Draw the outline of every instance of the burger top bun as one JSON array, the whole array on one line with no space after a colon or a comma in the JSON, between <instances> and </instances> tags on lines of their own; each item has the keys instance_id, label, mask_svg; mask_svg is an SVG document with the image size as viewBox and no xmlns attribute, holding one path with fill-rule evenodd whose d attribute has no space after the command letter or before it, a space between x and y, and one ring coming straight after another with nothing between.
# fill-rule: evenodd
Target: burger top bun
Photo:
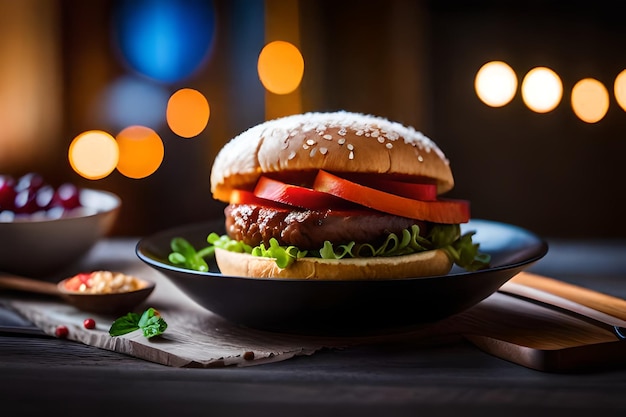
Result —
<instances>
[{"instance_id":1,"label":"burger top bun","mask_svg":"<svg viewBox=\"0 0 626 417\"><path fill-rule=\"evenodd\" d=\"M384 174L413 177L424 177L435 180L440 194L453 188L454 180L447 158L434 142L413 128L380 117L342 111L336 112L298 114L268 121L246 130L228 142L216 156L211 173L211 191L215 199L228 202L233 189L251 189L262 174L268 173L323 169L333 172Z\"/></svg>"},{"instance_id":2,"label":"burger top bun","mask_svg":"<svg viewBox=\"0 0 626 417\"><path fill-rule=\"evenodd\" d=\"M400 256L388 257L355 258L336 260L313 258L299 258L287 268L282 269L277 266L275 260L271 258L258 257L245 253L233 252L216 247L215 258L222 274L229 276L235 276L261 278L302 279L321 280L382 280L445 275L452 269L452 262L446 253L440 249Z\"/></svg>"}]
</instances>

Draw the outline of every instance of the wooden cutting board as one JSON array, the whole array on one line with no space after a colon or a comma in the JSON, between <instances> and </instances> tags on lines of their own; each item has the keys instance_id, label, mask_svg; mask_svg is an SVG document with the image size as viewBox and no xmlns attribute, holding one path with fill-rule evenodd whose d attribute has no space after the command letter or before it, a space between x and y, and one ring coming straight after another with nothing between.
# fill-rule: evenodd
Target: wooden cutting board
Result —
<instances>
[{"instance_id":1,"label":"wooden cutting board","mask_svg":"<svg viewBox=\"0 0 626 417\"><path fill-rule=\"evenodd\" d=\"M310 355L323 348L340 348L358 345L407 341L429 343L453 342L464 338L489 354L532 369L548 372L579 372L626 365L626 341L620 341L609 331L563 312L497 292L469 310L442 321L398 334L358 338L325 338L284 335L242 328L227 322L191 302L170 283L158 275L148 277L158 282L157 289L146 303L159 309L170 325L164 337L155 342L148 341L138 332L112 339L106 332L111 321L103 317L97 318L98 329L86 331L81 324L85 314L56 300L26 299L6 299L2 300L47 333L53 335L56 324L63 323L71 326L70 339L104 349L115 351L165 365L181 367L247 366L288 359L296 355ZM626 300L621 299L546 277L523 272L513 278L510 283L536 288L562 297L621 320L626 320Z\"/></svg>"},{"instance_id":2,"label":"wooden cutting board","mask_svg":"<svg viewBox=\"0 0 626 417\"><path fill-rule=\"evenodd\" d=\"M609 330L558 310L523 300L498 292L471 309L454 318L453 327L468 340L484 351L500 358L534 369L549 372L576 372L626 366L626 341L620 339ZM626 300L618 298L543 276L522 272L502 287L505 289L509 284L527 286L561 297L614 318L614 322L626 321Z\"/></svg>"}]
</instances>

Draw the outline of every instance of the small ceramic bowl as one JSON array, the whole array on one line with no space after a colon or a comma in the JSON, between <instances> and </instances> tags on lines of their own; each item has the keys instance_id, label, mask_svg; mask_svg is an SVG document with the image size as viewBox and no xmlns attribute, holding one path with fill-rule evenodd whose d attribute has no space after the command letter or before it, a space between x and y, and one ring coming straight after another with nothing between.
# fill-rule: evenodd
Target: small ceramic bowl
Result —
<instances>
[{"instance_id":1,"label":"small ceramic bowl","mask_svg":"<svg viewBox=\"0 0 626 417\"><path fill-rule=\"evenodd\" d=\"M13 221L0 221L0 271L36 278L56 273L79 259L88 252L97 241L110 232L118 215L122 200L113 193L92 189L80 189L81 207L78 211L56 219L37 219Z\"/></svg>"}]
</instances>

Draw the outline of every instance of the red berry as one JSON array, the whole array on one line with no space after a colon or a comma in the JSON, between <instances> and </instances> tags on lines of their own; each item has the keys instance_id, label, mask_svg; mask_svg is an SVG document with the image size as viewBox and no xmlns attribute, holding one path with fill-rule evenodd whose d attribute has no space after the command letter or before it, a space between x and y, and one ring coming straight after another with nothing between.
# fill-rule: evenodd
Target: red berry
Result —
<instances>
[{"instance_id":1,"label":"red berry","mask_svg":"<svg viewBox=\"0 0 626 417\"><path fill-rule=\"evenodd\" d=\"M69 329L64 325L60 325L56 327L55 332L56 337L61 338L65 338L67 337L69 333Z\"/></svg>"},{"instance_id":2,"label":"red berry","mask_svg":"<svg viewBox=\"0 0 626 417\"><path fill-rule=\"evenodd\" d=\"M69 183L65 183L58 187L53 198L53 204L57 205L69 210L76 208L81 206L80 197L80 192L77 186L73 184Z\"/></svg>"},{"instance_id":3,"label":"red berry","mask_svg":"<svg viewBox=\"0 0 626 417\"><path fill-rule=\"evenodd\" d=\"M39 208L37 204L36 199L35 193L27 189L18 192L14 200L14 211L19 214L31 214L37 211Z\"/></svg>"},{"instance_id":4,"label":"red berry","mask_svg":"<svg viewBox=\"0 0 626 417\"><path fill-rule=\"evenodd\" d=\"M0 210L6 209L7 210L13 210L14 206L14 200L16 195L15 186L15 182L14 178L8 175L0 175Z\"/></svg>"},{"instance_id":5,"label":"red berry","mask_svg":"<svg viewBox=\"0 0 626 417\"><path fill-rule=\"evenodd\" d=\"M43 178L40 174L34 172L30 172L18 178L17 183L15 186L16 191L19 192L24 190L28 190L32 192L36 191L44 185L46 184Z\"/></svg>"},{"instance_id":6,"label":"red berry","mask_svg":"<svg viewBox=\"0 0 626 417\"><path fill-rule=\"evenodd\" d=\"M88 318L84 320L83 324L86 329L94 329L96 325L95 320L91 318Z\"/></svg>"},{"instance_id":7,"label":"red berry","mask_svg":"<svg viewBox=\"0 0 626 417\"><path fill-rule=\"evenodd\" d=\"M36 204L39 209L44 210L50 208L55 192L54 188L49 185L44 185L35 192L35 198Z\"/></svg>"}]
</instances>

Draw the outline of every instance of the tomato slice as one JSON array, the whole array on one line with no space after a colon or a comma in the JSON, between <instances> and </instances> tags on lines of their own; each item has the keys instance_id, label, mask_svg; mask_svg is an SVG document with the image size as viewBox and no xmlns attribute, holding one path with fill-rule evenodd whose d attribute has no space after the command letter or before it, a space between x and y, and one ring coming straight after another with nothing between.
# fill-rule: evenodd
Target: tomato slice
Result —
<instances>
[{"instance_id":1,"label":"tomato slice","mask_svg":"<svg viewBox=\"0 0 626 417\"><path fill-rule=\"evenodd\" d=\"M264 206L272 208L281 209L285 209L290 210L289 206L255 196L253 192L237 189L236 189L231 192L229 202L232 204L237 204L241 205L246 204L260 206Z\"/></svg>"},{"instance_id":2,"label":"tomato slice","mask_svg":"<svg viewBox=\"0 0 626 417\"><path fill-rule=\"evenodd\" d=\"M395 179L383 177L375 174L342 174L342 178L359 184L365 184L369 187L390 193L413 199L427 201L433 201L437 200L437 185L435 181L425 178L420 181L410 181L402 179Z\"/></svg>"},{"instance_id":3,"label":"tomato slice","mask_svg":"<svg viewBox=\"0 0 626 417\"><path fill-rule=\"evenodd\" d=\"M349 207L354 205L345 200L323 192L300 186L289 184L263 176L259 178L253 193L256 197L280 203L316 211Z\"/></svg>"},{"instance_id":4,"label":"tomato slice","mask_svg":"<svg viewBox=\"0 0 626 417\"><path fill-rule=\"evenodd\" d=\"M433 201L437 200L437 188L436 184L416 183L401 181L382 179L368 179L367 185L376 189L401 196L417 200L428 201Z\"/></svg>"},{"instance_id":5,"label":"tomato slice","mask_svg":"<svg viewBox=\"0 0 626 417\"><path fill-rule=\"evenodd\" d=\"M364 206L384 212L404 217L439 223L455 224L468 222L470 217L469 202L465 200L440 199L435 201L422 201L393 194L353 182L321 170L317 174L313 186L315 190L328 193Z\"/></svg>"}]
</instances>

